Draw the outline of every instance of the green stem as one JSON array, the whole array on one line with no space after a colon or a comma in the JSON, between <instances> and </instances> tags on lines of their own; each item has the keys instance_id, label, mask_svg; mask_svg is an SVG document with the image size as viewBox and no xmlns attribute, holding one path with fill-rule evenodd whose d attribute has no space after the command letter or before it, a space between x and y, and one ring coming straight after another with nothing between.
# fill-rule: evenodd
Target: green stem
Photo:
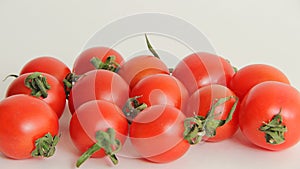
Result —
<instances>
[{"instance_id":1,"label":"green stem","mask_svg":"<svg viewBox=\"0 0 300 169\"><path fill-rule=\"evenodd\" d=\"M51 88L48 82L47 81L46 77L44 76L39 72L35 72L35 73L29 75L25 80L25 86L31 89L31 95L37 97L41 97L46 98L48 95L47 91Z\"/></svg>"},{"instance_id":2,"label":"green stem","mask_svg":"<svg viewBox=\"0 0 300 169\"><path fill-rule=\"evenodd\" d=\"M3 80L3 82L7 80L7 79L11 77L16 78L20 77L19 76L15 74L9 74L11 75L7 75Z\"/></svg>"},{"instance_id":3,"label":"green stem","mask_svg":"<svg viewBox=\"0 0 300 169\"><path fill-rule=\"evenodd\" d=\"M50 157L54 155L56 149L55 147L57 144L59 140L60 136L54 136L54 137L49 133L47 133L44 137L40 138L35 141L35 146L36 148L32 151L31 155L34 157L39 157L37 156L46 157Z\"/></svg>"},{"instance_id":4,"label":"green stem","mask_svg":"<svg viewBox=\"0 0 300 169\"><path fill-rule=\"evenodd\" d=\"M159 56L152 46L146 34L145 33L145 37L147 45L147 46L149 50L153 55L159 59L161 58Z\"/></svg>"},{"instance_id":5,"label":"green stem","mask_svg":"<svg viewBox=\"0 0 300 169\"><path fill-rule=\"evenodd\" d=\"M132 120L142 111L147 108L147 104L143 103L140 103L137 99L143 96L134 96L136 97L129 98L126 103L122 110L127 119L129 124L131 124Z\"/></svg>"}]
</instances>

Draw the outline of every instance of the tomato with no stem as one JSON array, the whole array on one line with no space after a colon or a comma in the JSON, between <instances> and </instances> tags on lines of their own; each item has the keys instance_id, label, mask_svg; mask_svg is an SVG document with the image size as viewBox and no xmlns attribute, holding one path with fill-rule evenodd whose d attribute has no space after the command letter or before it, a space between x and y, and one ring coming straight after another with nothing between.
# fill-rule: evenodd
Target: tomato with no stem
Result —
<instances>
[{"instance_id":1,"label":"tomato with no stem","mask_svg":"<svg viewBox=\"0 0 300 169\"><path fill-rule=\"evenodd\" d=\"M11 95L21 94L32 95L46 102L56 113L58 117L59 118L60 118L64 111L66 100L65 92L63 87L56 78L49 74L45 73L42 73L37 72L33 73L26 73L21 75L14 80L9 86L6 93L6 97L13 96ZM42 88L41 88L37 83L41 84ZM28 83L26 86L26 81L28 81ZM41 80L45 78L45 81Z\"/></svg>"},{"instance_id":2,"label":"tomato with no stem","mask_svg":"<svg viewBox=\"0 0 300 169\"><path fill-rule=\"evenodd\" d=\"M288 84L290 84L288 78L278 69L272 66L263 64L253 64L244 67L237 71L235 75L233 77L230 83L229 88L234 91L237 96L242 100L243 98L251 88L260 83L266 81L277 81L282 82Z\"/></svg>"},{"instance_id":3,"label":"tomato with no stem","mask_svg":"<svg viewBox=\"0 0 300 169\"><path fill-rule=\"evenodd\" d=\"M157 163L164 163L173 161L183 156L189 149L190 145L183 137L184 127L183 122L184 124L185 115L178 109L172 106L168 105L155 105L142 110L132 122L129 133L130 139L133 146L142 157L150 161Z\"/></svg>"},{"instance_id":4,"label":"tomato with no stem","mask_svg":"<svg viewBox=\"0 0 300 169\"><path fill-rule=\"evenodd\" d=\"M206 141L216 142L224 140L229 138L233 136L236 132L238 128L238 111L239 105L238 100L235 94L231 90L224 86L216 84L205 86L197 90L193 93L189 99L184 112L187 117L192 117L196 115L207 119L206 126L208 129L212 129L213 131L205 132L207 133L216 132L211 135L205 137ZM232 115L231 120L220 126L217 123L217 126L209 126L215 122L222 122L218 120L225 120L229 117L231 112L233 108L235 109ZM216 105L220 99L225 99L221 104ZM210 112L212 116L208 117L208 115Z\"/></svg>"},{"instance_id":5,"label":"tomato with no stem","mask_svg":"<svg viewBox=\"0 0 300 169\"><path fill-rule=\"evenodd\" d=\"M117 74L113 72L106 70L95 70L88 72L77 81L71 90L68 103L71 114L81 105L86 102L92 100L105 100L113 102L121 108L124 106L129 97L129 88L127 83Z\"/></svg>"},{"instance_id":6,"label":"tomato with no stem","mask_svg":"<svg viewBox=\"0 0 300 169\"><path fill-rule=\"evenodd\" d=\"M50 152L55 150L55 145L57 141L53 141L49 134L45 140L49 141L48 145L44 143L42 141L37 139L42 138L48 133L50 133L52 137L57 135L59 126L57 117L54 111L44 102L38 99L31 96L25 95L19 94L21 95L16 95L6 98L0 102L0 151L6 156L13 159L24 159L32 157L32 155L37 156L41 153L45 155L45 157L53 155L54 152ZM44 146L50 147L51 151L49 151L34 153L32 152L38 147L43 149L40 150L45 150ZM52 143L56 142L55 144Z\"/></svg>"},{"instance_id":7,"label":"tomato with no stem","mask_svg":"<svg viewBox=\"0 0 300 169\"><path fill-rule=\"evenodd\" d=\"M252 88L245 97L241 104L239 118L239 124L242 132L247 139L254 144L260 147L270 150L282 150L290 147L299 142L300 138L299 126L300 122L300 93L296 89L289 85L281 82L269 81L258 84Z\"/></svg>"},{"instance_id":8,"label":"tomato with no stem","mask_svg":"<svg viewBox=\"0 0 300 169\"><path fill-rule=\"evenodd\" d=\"M144 78L137 83L131 91L130 93L130 97L141 96L136 99L141 103L145 103L148 106L160 104L167 105L171 105L181 110L186 103L187 98L188 100L188 93L186 89L181 82L174 77L164 74L154 74L156 75L151 75Z\"/></svg>"},{"instance_id":9,"label":"tomato with no stem","mask_svg":"<svg viewBox=\"0 0 300 169\"><path fill-rule=\"evenodd\" d=\"M101 140L97 140L96 134L99 130L105 132L110 128L115 131L115 138L119 141L120 145L124 143L127 137L128 133L128 123L120 108L116 105L110 102L102 100L92 100L81 105L72 116L69 127L70 136L74 144L81 153L84 153ZM101 147L94 146L93 148L95 151L90 157L99 157L97 158L103 157L108 154L105 148ZM112 148L116 145L110 142ZM79 165L84 161L80 161L78 165ZM100 146L103 144L99 143Z\"/></svg>"},{"instance_id":10,"label":"tomato with no stem","mask_svg":"<svg viewBox=\"0 0 300 169\"><path fill-rule=\"evenodd\" d=\"M118 73L129 85L131 90L141 79L142 79L147 76L155 74L169 74L169 70L167 66L158 58L150 55L140 55L142 56L137 56L127 61L122 65L121 66L118 72Z\"/></svg>"},{"instance_id":11,"label":"tomato with no stem","mask_svg":"<svg viewBox=\"0 0 300 169\"><path fill-rule=\"evenodd\" d=\"M76 59L73 66L73 72L78 75L81 75L89 71L94 70L96 69L92 63L91 64L91 59L94 57L98 58L100 61L104 62L106 61L108 57L113 56L115 57L114 60L116 63L121 65L122 64L124 60L120 53L113 49L112 48L104 47L96 46L98 47L94 47L87 49L80 53L80 54Z\"/></svg>"},{"instance_id":12,"label":"tomato with no stem","mask_svg":"<svg viewBox=\"0 0 300 169\"><path fill-rule=\"evenodd\" d=\"M34 58L24 65L20 72L20 75L27 73L40 72L47 73L57 78L59 82L63 85L63 81L65 78L70 72L70 70L66 64L56 58L49 56L43 56L35 58Z\"/></svg>"},{"instance_id":13,"label":"tomato with no stem","mask_svg":"<svg viewBox=\"0 0 300 169\"><path fill-rule=\"evenodd\" d=\"M194 53L185 57L182 61L180 61L173 71L172 75L181 81L186 87L190 95L198 89L206 85L214 84L218 84L228 86L231 79L234 74L234 70L228 61L221 57L214 54L202 52L197 52L199 53Z\"/></svg>"}]
</instances>

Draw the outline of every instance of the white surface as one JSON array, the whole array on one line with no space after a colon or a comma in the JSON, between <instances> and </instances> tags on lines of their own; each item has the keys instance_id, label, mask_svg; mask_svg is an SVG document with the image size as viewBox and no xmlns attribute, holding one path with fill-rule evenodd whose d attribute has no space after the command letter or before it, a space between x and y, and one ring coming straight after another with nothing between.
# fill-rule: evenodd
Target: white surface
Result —
<instances>
[{"instance_id":1,"label":"white surface","mask_svg":"<svg viewBox=\"0 0 300 169\"><path fill-rule=\"evenodd\" d=\"M18 73L22 65L30 59L45 54L56 56L66 63L71 67L75 58L85 43L96 31L112 21L122 17L138 13L149 12L167 13L181 18L192 24L208 36L219 54L229 59L235 65L239 67L252 63L266 63L274 65L283 71L289 78L291 82L296 88L300 89L299 69L300 53L299 47L300 41L300 1L296 0L282 1L278 0L228 1L213 0L191 1L191 2L171 0L133 1L101 1L97 0L89 1L61 1L55 0L49 1L27 0L29 1L1 0L0 5L0 58L0 79L11 73ZM195 146L182 158L177 161L166 164L155 164L136 159L120 158L120 164L114 168L190 168L194 167L215 169L220 168L236 169L241 168L269 168L278 169L285 168L294 169L299 168L300 144L282 152L270 152L254 148L238 133L234 138L220 143L207 143ZM44 168L75 168L74 164L79 155L71 142L67 131L67 127L70 116L67 110L61 120L62 139L57 148L56 156L46 160L34 159L17 161L8 159L0 155L1 168L21 168L25 169ZM91 159L80 168L111 168L104 159ZM0 99L4 98L5 91L10 81L0 82Z\"/></svg>"}]
</instances>

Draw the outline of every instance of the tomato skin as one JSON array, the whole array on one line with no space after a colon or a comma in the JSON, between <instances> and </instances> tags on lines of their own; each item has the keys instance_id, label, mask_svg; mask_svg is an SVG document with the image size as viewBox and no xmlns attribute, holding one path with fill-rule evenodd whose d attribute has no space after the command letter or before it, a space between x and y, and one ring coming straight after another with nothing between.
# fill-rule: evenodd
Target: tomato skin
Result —
<instances>
[{"instance_id":1,"label":"tomato skin","mask_svg":"<svg viewBox=\"0 0 300 169\"><path fill-rule=\"evenodd\" d=\"M242 100L249 90L256 85L262 82L267 81L277 81L282 82L287 84L291 84L290 83L287 77L278 69L272 66L263 64L253 64L244 67L237 71L233 77L230 83L229 88L235 92L238 97Z\"/></svg>"},{"instance_id":2,"label":"tomato skin","mask_svg":"<svg viewBox=\"0 0 300 169\"><path fill-rule=\"evenodd\" d=\"M231 79L234 73L234 69L233 68L228 61L221 57L213 54L202 52L197 52L199 53L194 53L187 56L181 61L178 64L175 68L172 74L174 76L182 82L186 87L190 95L198 89L206 85L214 84L218 84L228 86Z\"/></svg>"},{"instance_id":3,"label":"tomato skin","mask_svg":"<svg viewBox=\"0 0 300 169\"><path fill-rule=\"evenodd\" d=\"M40 73L44 76L45 76L51 88L47 91L48 95L46 98L42 97L38 98L46 102L56 113L58 117L59 118L60 118L64 111L66 100L65 92L63 87L56 78L49 74L45 73ZM7 97L18 94L22 94L31 95L31 89L25 86L25 80L28 76L32 74L33 73L26 73L21 75L12 82L9 86L6 93L6 97Z\"/></svg>"},{"instance_id":4,"label":"tomato skin","mask_svg":"<svg viewBox=\"0 0 300 169\"><path fill-rule=\"evenodd\" d=\"M181 82L174 77L164 74L154 74L156 75L151 75L146 77L137 83L130 93L130 97L141 96L141 97L137 99L140 103L144 103L148 106L160 104L164 104L171 105L179 109L182 109L186 102L188 98L188 93L186 89Z\"/></svg>"},{"instance_id":5,"label":"tomato skin","mask_svg":"<svg viewBox=\"0 0 300 169\"><path fill-rule=\"evenodd\" d=\"M282 150L290 147L296 144L300 139L299 127L300 119L300 93L296 89L289 85L284 83L272 81L268 81L259 84L252 88L245 97L241 104L239 118L239 123L241 130L244 135L249 141L258 146L270 150ZM287 126L287 131L284 135L285 139L284 143L275 145L267 143L265 139L265 134L258 129L262 126L263 122L268 123L273 117L280 112L283 120L283 124Z\"/></svg>"},{"instance_id":6,"label":"tomato skin","mask_svg":"<svg viewBox=\"0 0 300 169\"><path fill-rule=\"evenodd\" d=\"M224 86L216 84L211 85L205 86L195 91L191 96L188 101L189 104L186 107L184 112L187 117L193 117L195 114L200 116L207 117L206 116L213 105L219 98L234 97L223 104L217 107L214 114L221 113L214 119L221 119L225 121L237 99L233 98L236 96L230 89ZM216 131L216 135L213 137L205 138L205 141L216 142L222 141L231 137L235 134L238 129L239 107L239 102L234 113L231 120L223 126L217 127Z\"/></svg>"},{"instance_id":7,"label":"tomato skin","mask_svg":"<svg viewBox=\"0 0 300 169\"><path fill-rule=\"evenodd\" d=\"M65 64L61 61L53 57L49 56L42 56L31 60L23 66L23 67L20 72L20 75L27 73L40 72L47 73L57 78L59 82L63 85L63 81L65 78L70 72L70 70L66 64Z\"/></svg>"},{"instance_id":8,"label":"tomato skin","mask_svg":"<svg viewBox=\"0 0 300 169\"><path fill-rule=\"evenodd\" d=\"M113 72L105 70L93 70L88 72L77 81L71 90L68 103L70 112L72 113L82 104L88 101L93 100L105 100L110 101L116 104L121 108L124 106L129 97L129 88L127 83L117 74Z\"/></svg>"},{"instance_id":9,"label":"tomato skin","mask_svg":"<svg viewBox=\"0 0 300 169\"><path fill-rule=\"evenodd\" d=\"M120 108L116 105L110 102L102 100L93 100L88 102L87 102L80 106L73 115L70 122L69 129L70 135L73 143L81 153L83 153L94 144L96 143L95 134L98 130L106 131L109 128L113 128L116 133L116 138L123 144L127 138L128 132L128 123ZM103 148L92 155L92 157L99 157L97 158L103 157L106 155Z\"/></svg>"},{"instance_id":10,"label":"tomato skin","mask_svg":"<svg viewBox=\"0 0 300 169\"><path fill-rule=\"evenodd\" d=\"M6 98L0 102L0 151L6 156L13 159L25 159L31 157L31 153L35 148L35 140L42 137L49 132L50 132L52 136L57 135L59 126L57 117L54 111L44 102L38 99L31 96L25 95L19 94L21 95L16 95Z\"/></svg>"},{"instance_id":11,"label":"tomato skin","mask_svg":"<svg viewBox=\"0 0 300 169\"><path fill-rule=\"evenodd\" d=\"M124 60L120 53L113 49L112 48L104 47L96 46L98 47L94 47L87 49L80 53L80 54L76 59L73 66L73 72L78 75L81 75L89 71L97 69L90 63L90 61L93 57L97 57L99 59L103 62L110 56L115 56L116 62L121 65L122 64Z\"/></svg>"},{"instance_id":12,"label":"tomato skin","mask_svg":"<svg viewBox=\"0 0 300 169\"><path fill-rule=\"evenodd\" d=\"M183 124L185 117L183 113L178 109L172 106L168 105L155 105L150 107L149 107L139 113L137 117L133 121L130 128L129 133L130 139L133 146L142 157L152 162L159 163L165 163L173 161L179 158L185 154L189 150L190 145L187 141L183 139L184 126Z\"/></svg>"},{"instance_id":13,"label":"tomato skin","mask_svg":"<svg viewBox=\"0 0 300 169\"><path fill-rule=\"evenodd\" d=\"M142 56L137 56L125 62L120 68L118 72L118 73L129 85L131 90L141 79L142 79L147 76L155 74L169 74L169 70L167 66L159 59L153 56L149 55L140 55Z\"/></svg>"}]
</instances>

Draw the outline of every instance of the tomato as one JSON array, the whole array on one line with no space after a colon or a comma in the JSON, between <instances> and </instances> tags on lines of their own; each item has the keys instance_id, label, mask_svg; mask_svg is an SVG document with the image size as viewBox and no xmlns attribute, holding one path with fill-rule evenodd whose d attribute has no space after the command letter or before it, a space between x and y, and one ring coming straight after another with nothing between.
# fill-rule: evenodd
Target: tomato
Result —
<instances>
[{"instance_id":1,"label":"tomato","mask_svg":"<svg viewBox=\"0 0 300 169\"><path fill-rule=\"evenodd\" d=\"M121 66L118 72L118 73L129 85L131 90L141 79L142 79L147 76L155 74L169 74L169 70L167 66L158 58L153 56L147 55L140 55L142 56L137 56L127 61L122 65Z\"/></svg>"},{"instance_id":2,"label":"tomato","mask_svg":"<svg viewBox=\"0 0 300 169\"><path fill-rule=\"evenodd\" d=\"M13 96L11 95L21 94L32 95L37 94L36 97L37 97L49 104L51 108L55 111L58 117L59 118L60 118L64 111L66 100L64 89L64 88L59 82L56 78L49 74L45 73L40 73L36 72L34 73L26 73L21 75L12 82L9 86L6 93L6 97ZM41 79L44 77L49 85L50 89L46 89L46 94L44 95L39 96L40 92L36 93L33 93L34 90L26 86L25 82L28 77L32 77L35 76L34 79L36 80L31 80L31 82L34 81L40 81L40 83L44 84ZM38 91L42 91L39 88Z\"/></svg>"},{"instance_id":3,"label":"tomato","mask_svg":"<svg viewBox=\"0 0 300 169\"><path fill-rule=\"evenodd\" d=\"M293 87L287 84L280 82L271 81L267 81L259 84L252 88L245 97L241 104L239 118L239 123L241 130L245 137L251 141L254 144L260 147L270 150L282 150L290 147L294 145L299 142L300 138L299 126L300 122L300 93ZM276 138L272 137L274 134Z\"/></svg>"},{"instance_id":4,"label":"tomato","mask_svg":"<svg viewBox=\"0 0 300 169\"><path fill-rule=\"evenodd\" d=\"M196 115L206 118L207 117L207 128L212 128L215 132L213 136L207 136L206 141L210 141L215 142L221 141L231 137L235 134L238 128L238 101L236 96L231 90L224 86L216 84L205 86L197 90L193 93L189 99L184 112L187 117L192 117ZM220 126L208 126L214 123L209 122L217 122L220 120L226 120L228 117L235 103L237 104L233 113L232 119L225 124ZM213 111L212 109L213 107L219 99L229 98L230 96L231 98L215 107ZM208 114L212 112L212 119L208 119Z\"/></svg>"},{"instance_id":5,"label":"tomato","mask_svg":"<svg viewBox=\"0 0 300 169\"><path fill-rule=\"evenodd\" d=\"M93 100L105 100L110 101L116 104L121 108L124 106L129 97L129 88L127 83L117 74L113 72L105 70L95 70L88 72L77 81L71 90L68 103L71 114L82 104L88 101Z\"/></svg>"},{"instance_id":6,"label":"tomato","mask_svg":"<svg viewBox=\"0 0 300 169\"><path fill-rule=\"evenodd\" d=\"M213 54L202 52L197 52L199 53L194 53L187 56L181 61L177 64L172 74L175 77L181 81L186 87L190 95L198 89L206 85L214 84L218 84L228 86L231 79L234 74L234 70L228 61L221 57Z\"/></svg>"},{"instance_id":7,"label":"tomato","mask_svg":"<svg viewBox=\"0 0 300 169\"><path fill-rule=\"evenodd\" d=\"M70 122L69 129L70 135L73 143L81 153L85 152L98 142L99 140L96 139L96 133L99 131L106 131L110 128L114 129L116 139L120 141L120 145L124 143L127 137L128 133L128 123L121 110L118 106L108 101L100 100L92 100L81 105L76 111L73 115ZM99 158L103 157L108 154L102 147L97 147L95 153L91 154L91 157L95 157Z\"/></svg>"},{"instance_id":8,"label":"tomato","mask_svg":"<svg viewBox=\"0 0 300 169\"><path fill-rule=\"evenodd\" d=\"M122 64L124 60L120 53L113 49L112 48L104 47L96 46L98 47L94 47L84 50L86 51L81 52L79 56L76 59L73 66L73 72L78 75L81 75L89 71L94 70L96 69L91 62L91 60L94 56L95 57L99 59L103 62L105 62L106 61L108 57L113 56L115 57L115 62L119 64Z\"/></svg>"},{"instance_id":9,"label":"tomato","mask_svg":"<svg viewBox=\"0 0 300 169\"><path fill-rule=\"evenodd\" d=\"M160 104L166 104L171 105L179 109L182 109L188 98L188 93L186 89L181 82L174 77L164 74L154 74L156 75L151 75L144 78L137 83L131 91L130 96L130 97L141 96L137 99L140 103L144 103L148 106Z\"/></svg>"},{"instance_id":10,"label":"tomato","mask_svg":"<svg viewBox=\"0 0 300 169\"><path fill-rule=\"evenodd\" d=\"M19 94L21 95L16 95L3 99L0 103L0 151L6 156L13 159L24 159L32 157L32 153L36 147L46 146L50 148L52 152L56 148L51 146L54 141L50 138L45 140L51 141L47 145L40 140L38 141L39 138L43 138L48 132L53 136L57 135L59 126L57 117L54 111L44 102L38 99L31 96L25 95ZM49 151L45 151L45 153L49 153ZM53 152L48 155L53 155ZM34 153L35 156L39 154Z\"/></svg>"},{"instance_id":11,"label":"tomato","mask_svg":"<svg viewBox=\"0 0 300 169\"><path fill-rule=\"evenodd\" d=\"M282 82L288 84L290 84L288 78L278 69L272 66L263 64L253 64L246 66L237 71L237 72L233 77L230 83L229 88L235 92L238 97L242 100L243 98L251 88L260 83L266 81L277 81Z\"/></svg>"},{"instance_id":12,"label":"tomato","mask_svg":"<svg viewBox=\"0 0 300 169\"><path fill-rule=\"evenodd\" d=\"M47 73L57 78L60 83L63 84L63 81L65 78L70 72L70 70L66 64L65 64L61 61L53 57L49 56L43 56L35 58L34 58L24 65L20 72L20 75L27 73L40 72Z\"/></svg>"},{"instance_id":13,"label":"tomato","mask_svg":"<svg viewBox=\"0 0 300 169\"><path fill-rule=\"evenodd\" d=\"M185 119L185 115L178 109L172 106L168 105L155 105L150 107L149 107L140 112L132 122L129 132L130 139L133 146L142 157L150 161L157 163L164 163L173 161L179 158L185 154L189 150L190 145L187 141L183 139L184 126L183 123Z\"/></svg>"}]
</instances>

